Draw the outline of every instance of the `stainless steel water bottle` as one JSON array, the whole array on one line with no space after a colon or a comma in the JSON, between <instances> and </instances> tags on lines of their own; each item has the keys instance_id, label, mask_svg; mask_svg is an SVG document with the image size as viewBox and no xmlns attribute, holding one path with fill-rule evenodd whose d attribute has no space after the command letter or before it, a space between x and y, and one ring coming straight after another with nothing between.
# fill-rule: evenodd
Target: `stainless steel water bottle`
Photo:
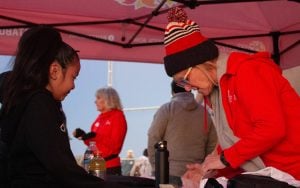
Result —
<instances>
[{"instance_id":1,"label":"stainless steel water bottle","mask_svg":"<svg viewBox=\"0 0 300 188\"><path fill-rule=\"evenodd\" d=\"M168 184L169 182L169 162L168 160L169 156L169 152L167 149L167 141L161 141L157 143L156 143L154 147L155 147L155 174L156 188L159 188L159 185L162 184Z\"/></svg>"}]
</instances>

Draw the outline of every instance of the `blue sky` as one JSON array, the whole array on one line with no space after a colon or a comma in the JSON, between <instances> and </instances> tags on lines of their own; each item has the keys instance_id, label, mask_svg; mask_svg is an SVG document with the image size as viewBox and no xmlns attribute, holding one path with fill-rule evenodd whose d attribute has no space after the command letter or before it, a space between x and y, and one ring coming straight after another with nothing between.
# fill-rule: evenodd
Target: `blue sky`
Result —
<instances>
[{"instance_id":1,"label":"blue sky","mask_svg":"<svg viewBox=\"0 0 300 188\"><path fill-rule=\"evenodd\" d=\"M123 104L124 108L134 108L155 106L159 106L169 101L171 96L170 89L170 83L171 79L165 74L163 65L159 64L123 62L116 62L112 62L113 68L113 74L112 86L118 91ZM66 114L69 133L72 139L70 141L72 150L75 155L83 154L86 146L81 142L71 136L72 131L78 127L88 131L99 113L96 109L94 102L96 90L107 85L108 75L108 65L107 61L85 60L81 60L81 71L76 81L76 87L63 102L63 107ZM156 110L141 110L137 111L125 111L125 114L128 126L128 130L121 154L121 157L125 157L127 149L132 149L137 157L141 155L144 148L147 147L147 131L152 121L153 116ZM2 72L9 69L8 63L11 58L7 56L0 56L0 72Z\"/></svg>"}]
</instances>

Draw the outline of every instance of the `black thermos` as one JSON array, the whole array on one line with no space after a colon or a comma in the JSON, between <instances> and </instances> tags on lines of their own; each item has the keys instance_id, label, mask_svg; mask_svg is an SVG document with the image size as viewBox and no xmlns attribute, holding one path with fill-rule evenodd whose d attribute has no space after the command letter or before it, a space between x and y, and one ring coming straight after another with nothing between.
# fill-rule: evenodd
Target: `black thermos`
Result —
<instances>
[{"instance_id":1,"label":"black thermos","mask_svg":"<svg viewBox=\"0 0 300 188\"><path fill-rule=\"evenodd\" d=\"M157 143L156 143L154 147L155 147L155 176L156 188L159 188L159 185L162 184L168 184L169 182L169 163L168 159L169 155L169 151L167 149L167 141L161 141Z\"/></svg>"}]
</instances>

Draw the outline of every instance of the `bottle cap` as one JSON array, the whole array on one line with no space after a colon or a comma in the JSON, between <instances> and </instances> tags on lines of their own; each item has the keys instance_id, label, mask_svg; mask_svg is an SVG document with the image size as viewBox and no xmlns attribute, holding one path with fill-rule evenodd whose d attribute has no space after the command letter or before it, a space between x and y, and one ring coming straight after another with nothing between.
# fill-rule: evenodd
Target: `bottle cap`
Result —
<instances>
[{"instance_id":1,"label":"bottle cap","mask_svg":"<svg viewBox=\"0 0 300 188\"><path fill-rule=\"evenodd\" d=\"M166 149L167 147L167 141L159 141L159 142L155 144L155 148L158 149Z\"/></svg>"}]
</instances>

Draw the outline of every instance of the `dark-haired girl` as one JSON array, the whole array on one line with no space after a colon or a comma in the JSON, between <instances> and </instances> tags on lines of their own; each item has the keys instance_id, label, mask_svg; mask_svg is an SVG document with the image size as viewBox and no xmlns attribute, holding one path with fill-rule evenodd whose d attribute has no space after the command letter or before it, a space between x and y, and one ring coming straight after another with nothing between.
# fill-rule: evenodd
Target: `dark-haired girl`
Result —
<instances>
[{"instance_id":1,"label":"dark-haired girl","mask_svg":"<svg viewBox=\"0 0 300 188\"><path fill-rule=\"evenodd\" d=\"M2 103L0 124L1 128L1 141L7 145L7 176L10 187L16 188L19 187L25 188L37 187L42 188L46 187L65 188L70 187L74 188L103 187L118 187L115 185L109 184L96 177L87 174L82 168L78 166L70 148L66 125L65 117L61 106L61 102L75 86L74 81L78 75L80 70L80 64L78 55L76 51L63 41L59 33L54 29L43 26L37 26L26 31L20 39L12 71L5 74L5 79L0 87L1 99Z\"/></svg>"}]
</instances>

